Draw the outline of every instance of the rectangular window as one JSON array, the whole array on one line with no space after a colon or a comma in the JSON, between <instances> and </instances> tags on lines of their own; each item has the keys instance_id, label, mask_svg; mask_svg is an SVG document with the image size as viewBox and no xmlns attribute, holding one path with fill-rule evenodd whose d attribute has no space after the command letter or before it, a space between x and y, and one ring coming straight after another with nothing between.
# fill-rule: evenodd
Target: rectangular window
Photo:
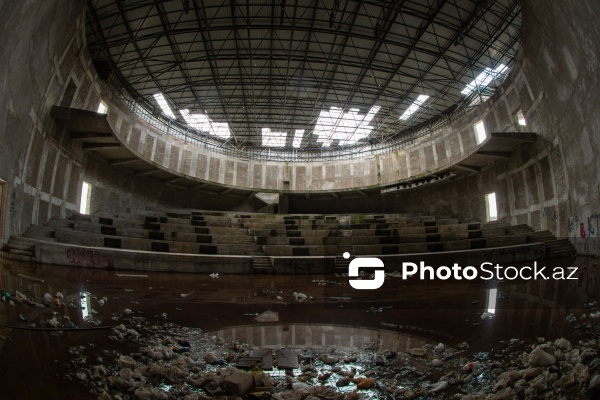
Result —
<instances>
[{"instance_id":1,"label":"rectangular window","mask_svg":"<svg viewBox=\"0 0 600 400\"><path fill-rule=\"evenodd\" d=\"M493 193L485 194L486 205L487 221L493 221L497 220L497 211L496 196L494 191Z\"/></svg>"},{"instance_id":2,"label":"rectangular window","mask_svg":"<svg viewBox=\"0 0 600 400\"><path fill-rule=\"evenodd\" d=\"M82 187L80 205L80 211L78 211L82 214L89 214L90 212L90 205L92 186L90 183L84 181Z\"/></svg>"},{"instance_id":3,"label":"rectangular window","mask_svg":"<svg viewBox=\"0 0 600 400\"><path fill-rule=\"evenodd\" d=\"M518 125L522 126L526 126L526 122L525 117L522 111L520 109L515 115Z\"/></svg>"},{"instance_id":4,"label":"rectangular window","mask_svg":"<svg viewBox=\"0 0 600 400\"><path fill-rule=\"evenodd\" d=\"M0 239L4 238L5 221L5 217L6 201L8 187L6 181L0 178Z\"/></svg>"},{"instance_id":5,"label":"rectangular window","mask_svg":"<svg viewBox=\"0 0 600 400\"><path fill-rule=\"evenodd\" d=\"M105 102L101 100L97 110L97 113L104 114L106 114L108 110L108 107Z\"/></svg>"},{"instance_id":6,"label":"rectangular window","mask_svg":"<svg viewBox=\"0 0 600 400\"><path fill-rule=\"evenodd\" d=\"M487 137L485 129L484 122L481 120L474 125L474 129L476 134L476 141L478 145L482 143L486 138Z\"/></svg>"}]
</instances>

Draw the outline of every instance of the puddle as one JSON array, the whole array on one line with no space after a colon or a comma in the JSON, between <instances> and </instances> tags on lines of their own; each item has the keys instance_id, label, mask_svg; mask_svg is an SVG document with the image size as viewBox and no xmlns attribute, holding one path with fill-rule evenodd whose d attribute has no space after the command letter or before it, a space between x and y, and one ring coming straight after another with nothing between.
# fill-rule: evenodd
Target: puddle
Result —
<instances>
[{"instance_id":1,"label":"puddle","mask_svg":"<svg viewBox=\"0 0 600 400\"><path fill-rule=\"evenodd\" d=\"M600 387L598 352L600 274L595 261L578 257L579 280L567 282L543 281L484 284L472 282L415 282L389 276L380 291L352 291L345 276L222 275L218 277L164 273L130 274L3 261L0 267L0 288L4 302L0 306L1 333L0 382L5 398L30 398L63 399L65 391L80 399L96 399L104 391L136 399L135 390L142 390L137 397L161 398L160 389L172 398L220 393L224 379L236 371L237 362L259 348L270 350L275 365L267 372L274 388L246 398L284 398L304 389L319 398L361 398L382 399L409 398L460 398L467 393L506 393L529 390L529 394L542 395L545 391L563 392L568 399L586 398L596 381ZM537 346L556 360L531 377L529 355ZM298 355L298 368L277 368L276 355L282 347ZM133 358L135 367L129 372L118 363L121 356ZM157 345L170 355L167 359L155 360ZM198 380L211 378L214 385L200 387ZM148 377L150 366L160 361L162 369L158 368ZM135 389L118 380L123 374ZM565 337L571 348L555 340ZM531 388L534 382L541 389L534 394ZM206 360L206 353L213 353L215 360Z\"/></svg>"}]
</instances>

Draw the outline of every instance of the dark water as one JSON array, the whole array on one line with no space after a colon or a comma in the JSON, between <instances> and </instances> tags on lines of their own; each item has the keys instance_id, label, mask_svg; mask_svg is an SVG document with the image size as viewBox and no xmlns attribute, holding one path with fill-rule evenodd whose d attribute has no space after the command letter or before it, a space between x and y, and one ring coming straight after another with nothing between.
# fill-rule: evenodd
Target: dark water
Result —
<instances>
[{"instance_id":1,"label":"dark water","mask_svg":"<svg viewBox=\"0 0 600 400\"><path fill-rule=\"evenodd\" d=\"M5 302L0 305L0 321L4 327L1 334L7 338L0 354L0 399L64 399L67 392L69 398L95 398L84 385L64 379L70 362L69 347L84 345L93 355L104 349L126 350L128 344L107 340L111 327L121 323L119 316L138 316L161 325L167 322L183 327L198 328L227 339L234 338L254 345L275 347L356 348L371 340L378 341L380 349L401 350L427 343L442 342L453 347L467 341L472 352L490 350L513 338L533 341L540 336L550 340L561 337L577 341L583 333L565 321L568 315L589 312L585 305L598 299L600 291L598 260L579 257L546 264L577 267L577 280L557 281L552 279L523 282L439 281L402 280L388 275L382 288L371 291L357 291L348 286L348 277L315 275L226 275L215 278L205 275L155 273L121 272L31 264L3 261L0 265L0 289L14 293L18 291L42 304L44 294L62 292L64 301L45 307ZM48 323L56 312L62 331L52 330ZM293 292L305 294L307 299L299 303ZM65 329L66 315L77 329ZM97 301L105 297L105 305ZM487 311L490 318L481 318Z\"/></svg>"}]
</instances>

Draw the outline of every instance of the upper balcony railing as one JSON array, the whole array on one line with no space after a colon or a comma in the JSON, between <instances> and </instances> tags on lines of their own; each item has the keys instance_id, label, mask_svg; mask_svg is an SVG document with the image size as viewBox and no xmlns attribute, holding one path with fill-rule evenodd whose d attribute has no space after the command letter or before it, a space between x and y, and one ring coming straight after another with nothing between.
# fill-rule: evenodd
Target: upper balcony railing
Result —
<instances>
[{"instance_id":1,"label":"upper balcony railing","mask_svg":"<svg viewBox=\"0 0 600 400\"><path fill-rule=\"evenodd\" d=\"M168 135L186 144L206 149L212 152L245 160L253 160L279 162L322 162L363 158L393 152L406 147L446 127L456 120L462 118L468 111L467 107L459 108L450 115L440 117L428 123L426 127L421 127L382 142L358 144L349 146L330 148L274 148L262 146L246 146L233 143L199 131L183 123L159 113L152 111L153 107L141 99L134 98L126 89L119 85L111 84L111 90L114 96L137 116L163 134Z\"/></svg>"}]
</instances>

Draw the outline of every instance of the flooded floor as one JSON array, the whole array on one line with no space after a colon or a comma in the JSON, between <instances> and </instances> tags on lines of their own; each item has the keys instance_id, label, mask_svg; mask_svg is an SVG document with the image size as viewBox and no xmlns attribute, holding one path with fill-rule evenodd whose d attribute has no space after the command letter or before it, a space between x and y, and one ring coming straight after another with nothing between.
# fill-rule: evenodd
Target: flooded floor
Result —
<instances>
[{"instance_id":1,"label":"flooded floor","mask_svg":"<svg viewBox=\"0 0 600 400\"><path fill-rule=\"evenodd\" d=\"M196 359L213 350L219 359L228 347L218 348L225 343L239 343L247 349L293 349L300 357L300 365L287 371L289 376L303 375L303 358L318 366L319 384L336 386L330 362L315 363L314 355L330 353L353 358L342 367L364 372L377 367L387 367L388 387L363 392L364 398L404 398L390 391L409 369L414 376L406 378L425 388L423 380L431 371L431 360L401 358L415 349L432 349L440 343L470 361L498 353L498 363L507 363L509 343L520 343L529 352L532 345L564 337L571 342L595 340L598 331L597 302L600 291L598 260L584 257L555 261L556 265L577 267L576 280L543 280L490 282L474 281L421 281L388 275L383 286L376 290L355 290L350 287L347 276L301 275L201 275L97 270L2 261L0 265L0 287L4 300L0 307L1 336L0 375L1 399L63 399L66 392L70 398L97 399L102 389L95 380L78 377L77 372L91 371L90 366L113 362L121 354L138 354L144 345L167 343L174 348L184 347ZM440 394L432 390L418 398L458 398L465 391L457 386ZM285 370L274 367L270 376L285 378ZM224 368L229 362L226 358L205 369ZM589 366L587 383L596 374L597 366ZM451 365L454 353L438 357ZM432 385L444 373L428 377ZM171 390L171 398L184 398L175 391ZM133 332L118 331L120 324ZM338 385L339 393L350 390Z\"/></svg>"}]
</instances>

